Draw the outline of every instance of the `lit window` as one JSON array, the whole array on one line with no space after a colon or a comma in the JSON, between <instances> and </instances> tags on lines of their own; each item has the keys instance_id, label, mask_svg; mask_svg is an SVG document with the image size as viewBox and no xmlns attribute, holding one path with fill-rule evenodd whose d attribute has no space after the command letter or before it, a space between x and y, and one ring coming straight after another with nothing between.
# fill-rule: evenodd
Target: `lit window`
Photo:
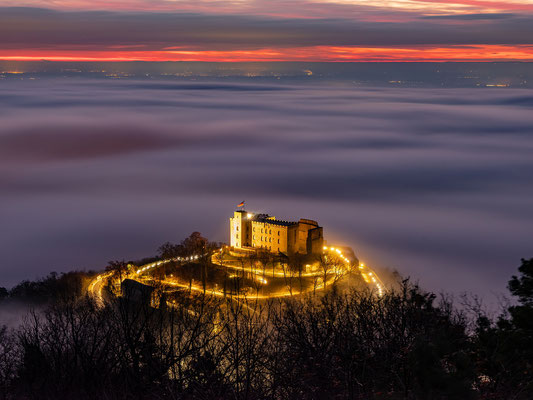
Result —
<instances>
[{"instance_id":1,"label":"lit window","mask_svg":"<svg viewBox=\"0 0 533 400\"><path fill-rule=\"evenodd\" d=\"M239 235L237 233L236 236L237 240L239 237Z\"/></svg>"},{"instance_id":2,"label":"lit window","mask_svg":"<svg viewBox=\"0 0 533 400\"><path fill-rule=\"evenodd\" d=\"M269 230L269 234L272 234L272 230Z\"/></svg>"},{"instance_id":3,"label":"lit window","mask_svg":"<svg viewBox=\"0 0 533 400\"><path fill-rule=\"evenodd\" d=\"M253 232L255 232L255 227L253 227Z\"/></svg>"},{"instance_id":4,"label":"lit window","mask_svg":"<svg viewBox=\"0 0 533 400\"><path fill-rule=\"evenodd\" d=\"M272 238L269 238L269 242L272 242Z\"/></svg>"},{"instance_id":5,"label":"lit window","mask_svg":"<svg viewBox=\"0 0 533 400\"><path fill-rule=\"evenodd\" d=\"M264 233L263 228L261 229L261 233Z\"/></svg>"},{"instance_id":6,"label":"lit window","mask_svg":"<svg viewBox=\"0 0 533 400\"><path fill-rule=\"evenodd\" d=\"M278 233L278 236L280 236L280 231L276 232Z\"/></svg>"},{"instance_id":7,"label":"lit window","mask_svg":"<svg viewBox=\"0 0 533 400\"><path fill-rule=\"evenodd\" d=\"M239 227L237 225L236 230L237 231L239 231Z\"/></svg>"},{"instance_id":8,"label":"lit window","mask_svg":"<svg viewBox=\"0 0 533 400\"><path fill-rule=\"evenodd\" d=\"M280 239L279 240L278 238L277 243L280 244Z\"/></svg>"}]
</instances>

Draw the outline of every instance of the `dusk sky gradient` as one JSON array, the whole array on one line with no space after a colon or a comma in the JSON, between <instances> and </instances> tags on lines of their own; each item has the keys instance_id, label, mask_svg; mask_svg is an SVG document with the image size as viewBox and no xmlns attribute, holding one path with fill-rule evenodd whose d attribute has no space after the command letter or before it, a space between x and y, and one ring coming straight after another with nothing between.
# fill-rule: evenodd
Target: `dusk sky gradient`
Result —
<instances>
[{"instance_id":1,"label":"dusk sky gradient","mask_svg":"<svg viewBox=\"0 0 533 400\"><path fill-rule=\"evenodd\" d=\"M298 0L185 1L155 0L113 1L54 1L38 0L20 1L2 0L0 11L0 60L93 60L126 61L130 60L165 61L520 61L533 60L533 0L509 1L469 0L388 0L324 0L320 1Z\"/></svg>"}]
</instances>

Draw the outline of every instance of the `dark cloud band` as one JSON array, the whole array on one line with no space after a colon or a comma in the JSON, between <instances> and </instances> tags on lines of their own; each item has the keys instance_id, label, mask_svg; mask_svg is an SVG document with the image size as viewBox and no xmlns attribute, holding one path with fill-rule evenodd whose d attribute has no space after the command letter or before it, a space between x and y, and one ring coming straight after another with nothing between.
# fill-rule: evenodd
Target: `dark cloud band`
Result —
<instances>
[{"instance_id":1,"label":"dark cloud band","mask_svg":"<svg viewBox=\"0 0 533 400\"><path fill-rule=\"evenodd\" d=\"M54 49L101 50L110 49L155 51L172 49L219 50L254 49L272 47L327 46L401 46L434 45L501 44L514 45L533 43L533 16L505 14L436 17L431 19L417 18L403 22L375 22L359 20L325 19L271 18L257 16L135 12L99 12L91 11L67 12L30 8L2 8L0 14L0 29L1 45L3 49Z\"/></svg>"}]
</instances>

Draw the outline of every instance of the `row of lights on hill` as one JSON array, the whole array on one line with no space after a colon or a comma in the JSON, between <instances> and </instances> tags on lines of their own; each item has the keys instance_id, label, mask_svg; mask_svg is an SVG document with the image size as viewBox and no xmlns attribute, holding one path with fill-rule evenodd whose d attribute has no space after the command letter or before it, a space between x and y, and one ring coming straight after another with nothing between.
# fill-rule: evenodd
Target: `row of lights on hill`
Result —
<instances>
[{"instance_id":1,"label":"row of lights on hill","mask_svg":"<svg viewBox=\"0 0 533 400\"><path fill-rule=\"evenodd\" d=\"M383 294L383 288L374 275L373 272L368 272L367 274L363 273L362 272L363 279L368 283L373 282L377 288L378 292L378 295L381 297ZM342 251L339 249L334 247L330 247L324 246L323 249L324 251L328 251L336 252L340 258L342 258L345 262L349 264L350 262L344 255L343 257ZM364 263L360 263L359 267L362 271L365 267Z\"/></svg>"},{"instance_id":2,"label":"row of lights on hill","mask_svg":"<svg viewBox=\"0 0 533 400\"><path fill-rule=\"evenodd\" d=\"M146 271L171 261L189 261L196 260L200 257L197 255L193 255L195 256L185 257L177 257L173 259L166 260L160 261L145 265L143 268L137 270L135 274L139 274Z\"/></svg>"},{"instance_id":3,"label":"row of lights on hill","mask_svg":"<svg viewBox=\"0 0 533 400\"><path fill-rule=\"evenodd\" d=\"M333 252L337 253L338 257L339 257L348 264L350 263L350 260L341 253L343 252L339 249L334 247L330 247L324 246L323 249L324 251L328 251L329 250Z\"/></svg>"}]
</instances>

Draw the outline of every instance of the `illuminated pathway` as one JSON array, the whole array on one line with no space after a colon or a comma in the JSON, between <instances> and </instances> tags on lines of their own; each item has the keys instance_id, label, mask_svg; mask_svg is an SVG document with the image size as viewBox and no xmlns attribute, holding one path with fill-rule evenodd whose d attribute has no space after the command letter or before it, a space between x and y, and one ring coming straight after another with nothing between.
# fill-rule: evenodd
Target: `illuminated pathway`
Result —
<instances>
[{"instance_id":1,"label":"illuminated pathway","mask_svg":"<svg viewBox=\"0 0 533 400\"><path fill-rule=\"evenodd\" d=\"M255 294L229 294L214 288L206 288L186 282L180 282L177 278L161 280L157 282L170 287L184 288L194 292L207 294L222 297L228 297L235 300L259 300L295 296L323 289L335 282L351 270L352 265L348 258L343 255L341 249L325 246L324 251L326 259L332 255L338 258L342 262L330 269L308 271L297 274L292 273L288 274L288 270L264 269L233 265L226 263L212 263L227 269L255 275L258 283L264 285L269 283L264 277L285 278L314 277L323 280L319 285L317 281L307 289L299 291L292 290L292 286L284 291L267 294L259 294L260 289L256 287ZM154 280L143 276L155 268L165 265L171 262L184 262L198 260L199 255L187 257L180 257L153 262L137 267L128 264L129 271L123 278L128 279L149 282ZM103 289L114 272L106 272L96 276L89 284L87 289L89 296L96 300L97 306L103 306L104 300ZM358 267L361 276L367 285L374 288L379 296L383 295L384 284L373 270L361 263ZM332 275L328 280L327 275Z\"/></svg>"},{"instance_id":2,"label":"illuminated pathway","mask_svg":"<svg viewBox=\"0 0 533 400\"><path fill-rule=\"evenodd\" d=\"M383 283L376 273L368 267L361 263L358 268L361 270L361 275L367 284L375 286L377 292L380 297L383 295L383 291L384 287Z\"/></svg>"},{"instance_id":3,"label":"illuminated pathway","mask_svg":"<svg viewBox=\"0 0 533 400\"><path fill-rule=\"evenodd\" d=\"M88 293L96 302L99 307L103 306L104 304L103 288L107 282L108 278L112 275L111 271L106 273L103 273L96 276L89 284L87 289Z\"/></svg>"}]
</instances>

